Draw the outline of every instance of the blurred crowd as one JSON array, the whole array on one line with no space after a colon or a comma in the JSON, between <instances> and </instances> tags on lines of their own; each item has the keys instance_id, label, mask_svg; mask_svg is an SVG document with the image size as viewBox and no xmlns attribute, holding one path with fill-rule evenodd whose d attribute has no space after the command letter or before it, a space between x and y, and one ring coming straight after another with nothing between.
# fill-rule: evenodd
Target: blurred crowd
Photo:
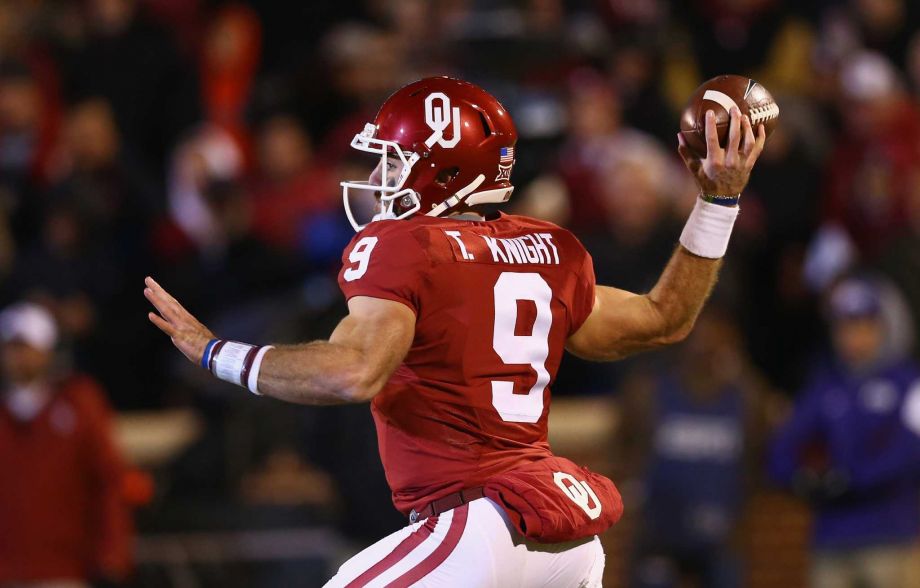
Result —
<instances>
[{"instance_id":1,"label":"blurred crowd","mask_svg":"<svg viewBox=\"0 0 920 588\"><path fill-rule=\"evenodd\" d=\"M54 352L40 386L24 385L5 363L3 390L42 389L45 396L6 393L10 420L36 423L49 390L63 386L63 373L91 391L88 413L188 407L205 422L201 440L154 473L156 490L141 529L174 529L160 509L182 504L298 505L360 543L378 537L402 524L388 503L370 419L362 406L315 410L261 404L190 367L147 321L141 279L151 274L222 337L258 342L299 341L326 336L345 309L335 283L342 249L353 233L341 208L340 180L365 178L373 164L349 152L348 144L390 92L421 76L447 74L471 80L498 96L514 117L520 134L514 196L505 210L551 220L575 231L594 257L598 282L636 291L649 290L672 251L696 191L676 156L676 132L683 103L701 81L724 72L749 75L770 89L781 107L780 122L752 176L719 285L696 337L671 353L600 367L568 357L553 388L556 396L609 395L629 417L616 443L624 480L637 480L635 498L649 516L636 540L631 575L636 585L669 585L683 573L709 586L738 586L744 567L727 546L750 484L775 483L792 488L817 508L815 586L880 585L848 556L866 546L893 545L902 550L920 535L920 448L920 397L912 398L920 299L920 6L909 0L357 0L289 2L278 0L4 0L0 2L0 307L44 309L54 322ZM0 584L20 579L5 566L5 522L0 519ZM91 569L106 579L126 576L124 558ZM897 513L898 529L862 524L880 512ZM104 466L87 465L105 479L121 459L107 450ZM836 431L843 413L864 438ZM668 489L691 487L705 477L705 485L678 500ZM208 508L197 508L203 526L221 517ZM821 398L852 389L854 401ZM885 471L861 471L865 462L883 462ZM686 515L686 530L661 529Z\"/></svg>"}]
</instances>

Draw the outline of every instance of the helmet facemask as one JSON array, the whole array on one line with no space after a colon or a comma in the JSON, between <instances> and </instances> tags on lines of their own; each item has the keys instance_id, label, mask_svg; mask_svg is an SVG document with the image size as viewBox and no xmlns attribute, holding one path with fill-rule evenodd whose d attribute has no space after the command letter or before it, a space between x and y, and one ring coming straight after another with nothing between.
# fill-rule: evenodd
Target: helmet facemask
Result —
<instances>
[{"instance_id":1,"label":"helmet facemask","mask_svg":"<svg viewBox=\"0 0 920 588\"><path fill-rule=\"evenodd\" d=\"M374 124L368 123L360 134L355 135L350 146L359 151L379 156L379 163L371 178L379 175L379 181L345 181L340 184L343 188L343 201L348 219L355 231L360 231L370 223L379 220L403 220L421 209L421 199L415 190L403 187L419 157L417 153L404 151L396 142L383 140L375 138L376 128ZM360 194L367 203L369 197L373 198L373 215L370 221L362 223L357 220L351 202L351 198ZM359 210L367 207L355 206Z\"/></svg>"}]
</instances>

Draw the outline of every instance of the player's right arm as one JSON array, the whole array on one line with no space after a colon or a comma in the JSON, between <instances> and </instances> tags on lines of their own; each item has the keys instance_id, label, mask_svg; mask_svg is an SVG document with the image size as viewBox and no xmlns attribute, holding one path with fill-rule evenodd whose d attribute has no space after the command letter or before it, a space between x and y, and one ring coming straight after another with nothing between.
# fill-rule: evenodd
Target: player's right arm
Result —
<instances>
[{"instance_id":1,"label":"player's right arm","mask_svg":"<svg viewBox=\"0 0 920 588\"><path fill-rule=\"evenodd\" d=\"M266 351L256 374L258 393L290 402L305 404L336 404L368 401L379 392L406 355L414 338L415 314L400 302L357 295L349 300L349 313L338 325L329 340L296 345L273 347ZM200 363L214 335L153 279L147 277L145 295L158 311L149 313L150 320L170 337L175 346L192 362Z\"/></svg>"},{"instance_id":2,"label":"player's right arm","mask_svg":"<svg viewBox=\"0 0 920 588\"><path fill-rule=\"evenodd\" d=\"M388 300L361 296L351 298L348 303L349 313L337 326L328 341L317 341L300 345L276 347L267 352L259 374L258 387L259 393L290 402L306 404L332 404L369 401L380 391L408 352L414 336L415 316L405 305Z\"/></svg>"},{"instance_id":3,"label":"player's right arm","mask_svg":"<svg viewBox=\"0 0 920 588\"><path fill-rule=\"evenodd\" d=\"M688 335L716 281L722 259L696 254L682 244L678 246L655 286L646 294L637 294L614 288L601 286L596 288L594 306L587 319L567 341L567 350L580 357L600 361L615 360L637 352L680 341ZM739 195L745 187L754 164L762 151L766 135L762 124L755 138L749 119L732 108L728 143L724 150L719 144L715 120L710 111L706 120L707 158L701 159L695 157L679 135L681 157L695 178L703 194L718 195ZM711 219L704 219L704 224L692 227L689 240L681 239L682 243L700 243L702 249L710 249L713 236L727 239L732 226L713 228ZM726 212L717 204L710 204L716 216ZM692 217L689 223L701 221Z\"/></svg>"},{"instance_id":4,"label":"player's right arm","mask_svg":"<svg viewBox=\"0 0 920 588\"><path fill-rule=\"evenodd\" d=\"M301 404L333 404L363 402L372 399L383 387L408 353L414 339L420 276L427 266L427 259L403 223L381 222L369 227L356 236L344 252L340 283L348 303L349 314L340 322L329 339L296 345L258 347L239 342L219 340L151 277L146 280L145 295L158 311L149 313L149 319L170 337L175 346L191 361L207 369L218 378L246 387L259 394Z\"/></svg>"}]
</instances>

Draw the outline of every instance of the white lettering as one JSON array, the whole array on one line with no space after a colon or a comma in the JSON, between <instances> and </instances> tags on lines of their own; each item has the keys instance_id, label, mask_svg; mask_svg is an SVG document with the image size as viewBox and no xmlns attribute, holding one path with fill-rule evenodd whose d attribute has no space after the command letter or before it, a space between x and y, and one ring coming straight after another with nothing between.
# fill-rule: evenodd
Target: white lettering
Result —
<instances>
[{"instance_id":1,"label":"white lettering","mask_svg":"<svg viewBox=\"0 0 920 588\"><path fill-rule=\"evenodd\" d=\"M540 233L539 235L543 240L547 242L552 249L555 261L554 264L560 264L558 252L556 247L552 240L552 235L548 233Z\"/></svg>"},{"instance_id":2,"label":"white lettering","mask_svg":"<svg viewBox=\"0 0 920 588\"><path fill-rule=\"evenodd\" d=\"M520 247L522 248L526 256L527 261L531 263L539 263L540 259L536 252L535 248L530 245L527 241L525 237L519 237L515 239Z\"/></svg>"},{"instance_id":3,"label":"white lettering","mask_svg":"<svg viewBox=\"0 0 920 588\"><path fill-rule=\"evenodd\" d=\"M536 251L537 251L539 258L539 262L545 264L551 263L551 261L548 249L539 237L538 235L526 235L532 242Z\"/></svg>"},{"instance_id":4,"label":"white lettering","mask_svg":"<svg viewBox=\"0 0 920 588\"><path fill-rule=\"evenodd\" d=\"M493 262L500 262L509 263L508 259L498 246L498 240L494 238L486 236L482 236L488 246L493 258Z\"/></svg>"},{"instance_id":5,"label":"white lettering","mask_svg":"<svg viewBox=\"0 0 920 588\"><path fill-rule=\"evenodd\" d=\"M526 250L523 245L521 240L518 236L517 238L510 238L509 240L519 253L521 257L522 263L527 263L531 261L528 258Z\"/></svg>"},{"instance_id":6,"label":"white lettering","mask_svg":"<svg viewBox=\"0 0 920 588\"><path fill-rule=\"evenodd\" d=\"M509 263L524 263L524 259L521 254L521 253L512 239L500 239L500 241L504 247L507 254L509 258ZM510 261L513 256L514 262Z\"/></svg>"},{"instance_id":7,"label":"white lettering","mask_svg":"<svg viewBox=\"0 0 920 588\"><path fill-rule=\"evenodd\" d=\"M552 235L547 233L536 233L510 238L497 238L481 235L488 247L493 261L497 263L520 264L528 263L535 264L553 264L558 265L560 262L558 250L552 239ZM458 231L444 231L453 237L460 243L462 251L466 252ZM473 259L473 255L469 254L465 259Z\"/></svg>"},{"instance_id":8,"label":"white lettering","mask_svg":"<svg viewBox=\"0 0 920 588\"><path fill-rule=\"evenodd\" d=\"M453 238L458 244L460 248L462 257L466 260L470 260L474 259L474 256L468 252L461 238L461 235L459 231L445 231L445 234Z\"/></svg>"}]
</instances>

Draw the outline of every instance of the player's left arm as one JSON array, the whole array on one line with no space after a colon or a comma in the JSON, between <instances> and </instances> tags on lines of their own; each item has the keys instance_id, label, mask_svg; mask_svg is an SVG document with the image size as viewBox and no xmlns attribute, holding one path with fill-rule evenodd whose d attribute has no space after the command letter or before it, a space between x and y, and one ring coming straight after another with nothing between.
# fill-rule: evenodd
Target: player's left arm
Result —
<instances>
[{"instance_id":1,"label":"player's left arm","mask_svg":"<svg viewBox=\"0 0 920 588\"><path fill-rule=\"evenodd\" d=\"M699 200L677 248L652 290L646 294L637 294L611 287L596 287L594 307L586 320L567 342L567 350L580 357L600 361L614 360L645 350L680 341L688 335L715 283L737 209ZM714 116L709 112L706 118L707 158L699 159L687 148L680 136L679 153L698 183L702 194L736 200L746 185L752 169L763 148L766 137L765 128L760 124L756 138L749 119L741 116L737 108L731 108L728 146L720 147Z\"/></svg>"},{"instance_id":2,"label":"player's left arm","mask_svg":"<svg viewBox=\"0 0 920 588\"><path fill-rule=\"evenodd\" d=\"M349 313L338 325L328 340L295 345L276 346L265 351L256 375L257 393L291 402L305 404L336 404L368 401L379 392L406 355L414 338L415 315L409 308L398 302L364 296L355 296L348 301ZM201 362L209 343L216 337L152 278L147 277L145 295L158 311L149 313L149 319L172 339L173 343L188 359L197 364Z\"/></svg>"}]
</instances>

